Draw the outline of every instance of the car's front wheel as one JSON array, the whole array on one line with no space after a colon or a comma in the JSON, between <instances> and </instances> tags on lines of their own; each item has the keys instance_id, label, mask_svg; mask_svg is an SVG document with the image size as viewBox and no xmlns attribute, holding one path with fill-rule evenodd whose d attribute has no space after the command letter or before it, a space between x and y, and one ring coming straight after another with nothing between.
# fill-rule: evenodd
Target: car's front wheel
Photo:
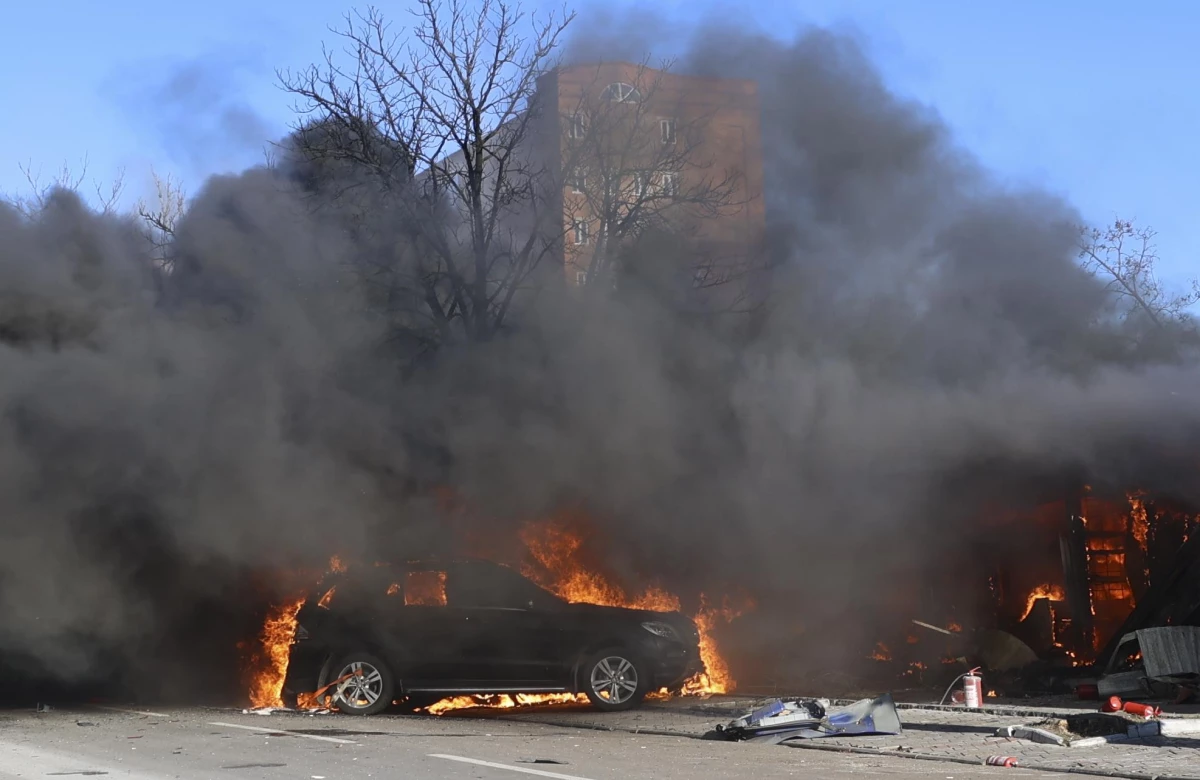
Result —
<instances>
[{"instance_id":1,"label":"car's front wheel","mask_svg":"<svg viewBox=\"0 0 1200 780\"><path fill-rule=\"evenodd\" d=\"M626 710L639 705L646 695L648 681L636 659L620 648L611 648L592 654L582 667L582 686L587 697L596 708L606 711Z\"/></svg>"},{"instance_id":2,"label":"car's front wheel","mask_svg":"<svg viewBox=\"0 0 1200 780\"><path fill-rule=\"evenodd\" d=\"M333 693L333 705L341 712L354 715L373 715L381 712L391 705L395 688L394 677L385 663L374 656L366 653L353 653L346 656L333 667L336 671L333 680L345 678L335 686Z\"/></svg>"}]
</instances>

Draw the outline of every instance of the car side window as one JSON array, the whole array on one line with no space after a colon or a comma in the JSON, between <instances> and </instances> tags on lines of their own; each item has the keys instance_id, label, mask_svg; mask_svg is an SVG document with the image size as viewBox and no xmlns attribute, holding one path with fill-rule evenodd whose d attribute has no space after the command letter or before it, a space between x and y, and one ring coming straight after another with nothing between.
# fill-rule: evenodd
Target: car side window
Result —
<instances>
[{"instance_id":1,"label":"car side window","mask_svg":"<svg viewBox=\"0 0 1200 780\"><path fill-rule=\"evenodd\" d=\"M483 608L504 606L501 594L496 591L495 584L485 575L481 576L474 566L458 566L455 570L449 583L448 594L448 602L452 607L463 608Z\"/></svg>"},{"instance_id":2,"label":"car side window","mask_svg":"<svg viewBox=\"0 0 1200 780\"><path fill-rule=\"evenodd\" d=\"M443 571L410 571L405 574L403 581L394 583L389 587L387 592L389 596L402 596L404 606L447 606L447 573Z\"/></svg>"},{"instance_id":3,"label":"car side window","mask_svg":"<svg viewBox=\"0 0 1200 780\"><path fill-rule=\"evenodd\" d=\"M467 564L454 571L450 580L449 604L454 607L508 609L527 609L531 607L544 607L549 595L515 572L501 567L483 564Z\"/></svg>"}]
</instances>

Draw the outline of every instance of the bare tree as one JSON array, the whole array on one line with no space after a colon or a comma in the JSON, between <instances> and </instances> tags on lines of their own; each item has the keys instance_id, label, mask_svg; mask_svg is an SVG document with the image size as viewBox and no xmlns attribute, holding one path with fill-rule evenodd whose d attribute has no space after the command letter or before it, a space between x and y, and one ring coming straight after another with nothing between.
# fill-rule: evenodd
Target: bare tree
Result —
<instances>
[{"instance_id":1,"label":"bare tree","mask_svg":"<svg viewBox=\"0 0 1200 780\"><path fill-rule=\"evenodd\" d=\"M365 191L374 211L388 213L387 226L374 229L395 236L395 244L375 254L365 275L395 314L399 329L425 349L460 340L487 341L505 327L515 301L552 247L543 228L549 216L539 183L545 172L529 144L537 115L537 78L549 68L561 35L574 16L565 12L538 19L527 17L518 5L502 0L469 4L461 0L419 0L412 30L395 32L377 8L347 15L343 28L333 30L346 44L341 55L326 51L324 61L298 73L280 72L282 87L297 97L298 124L294 140L303 156L339 165L349 172L335 196L343 198Z\"/></svg>"},{"instance_id":2,"label":"bare tree","mask_svg":"<svg viewBox=\"0 0 1200 780\"><path fill-rule=\"evenodd\" d=\"M152 170L155 192L154 200L150 202L140 198L136 205L136 211L144 223L147 238L153 248L154 260L159 270L169 274L173 268L173 258L171 251L177 222L183 215L186 209L187 198L181 182L170 174L164 177Z\"/></svg>"},{"instance_id":3,"label":"bare tree","mask_svg":"<svg viewBox=\"0 0 1200 780\"><path fill-rule=\"evenodd\" d=\"M1154 241L1157 234L1152 228L1136 226L1133 221L1118 218L1104 228L1084 226L1080 228L1079 257L1083 268L1105 284L1106 289L1122 303L1122 318L1144 317L1159 328L1171 324L1184 324L1191 320L1190 307L1200 301L1200 283L1193 279L1191 292L1179 294L1168 291L1158 280L1155 267L1159 258Z\"/></svg>"},{"instance_id":4,"label":"bare tree","mask_svg":"<svg viewBox=\"0 0 1200 780\"><path fill-rule=\"evenodd\" d=\"M29 217L44 209L55 191L66 191L78 193L88 177L89 161L85 156L80 164L78 173L73 172L65 161L58 173L48 180L43 179L42 172L34 170L32 164L28 162L19 166L29 186L29 194L9 196L9 200L20 212ZM124 170L120 169L110 184L106 186L97 181L92 182L95 197L94 204L102 213L107 214L115 211L124 192Z\"/></svg>"},{"instance_id":5,"label":"bare tree","mask_svg":"<svg viewBox=\"0 0 1200 780\"><path fill-rule=\"evenodd\" d=\"M727 284L745 271L749 246L744 236L724 243L725 253L705 229L718 218L736 213L748 205L744 171L717 165L713 124L715 110L697 114L667 89L671 62L654 69L642 61L619 83L600 76L611 72L602 65L596 67L596 77L584 87L571 111L562 118L566 193L564 203L568 221L575 225L574 250L568 262L592 290L612 290L632 243L652 232L686 243L686 267L678 269L693 288L706 288Z\"/></svg>"}]
</instances>

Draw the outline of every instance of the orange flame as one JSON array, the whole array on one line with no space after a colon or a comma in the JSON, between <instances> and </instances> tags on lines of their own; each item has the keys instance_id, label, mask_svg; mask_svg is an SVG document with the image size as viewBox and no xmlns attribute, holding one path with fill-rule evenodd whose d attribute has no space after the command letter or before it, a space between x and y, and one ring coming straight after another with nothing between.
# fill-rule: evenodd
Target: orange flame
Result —
<instances>
[{"instance_id":1,"label":"orange flame","mask_svg":"<svg viewBox=\"0 0 1200 780\"><path fill-rule=\"evenodd\" d=\"M521 533L521 539L541 568L528 565L522 566L522 574L569 602L621 607L667 612L678 611L681 605L678 597L659 588L651 587L639 596L631 598L620 588L610 583L600 574L587 571L576 558L583 543L582 537L557 524L536 525L528 523Z\"/></svg>"},{"instance_id":2,"label":"orange flame","mask_svg":"<svg viewBox=\"0 0 1200 780\"><path fill-rule=\"evenodd\" d=\"M249 690L248 697L252 706L258 708L282 706L282 691L290 659L290 650L295 638L297 623L297 614L306 601L306 596L298 596L270 608L253 649L250 653L245 667ZM329 561L329 572L346 572L346 565L335 554ZM326 606L332 598L336 588L331 588L321 599L318 606Z\"/></svg>"},{"instance_id":3,"label":"orange flame","mask_svg":"<svg viewBox=\"0 0 1200 780\"><path fill-rule=\"evenodd\" d=\"M1024 611L1018 622L1023 621L1027 618L1034 608L1038 600L1043 599L1050 599L1054 601L1063 601L1065 598L1065 593L1062 587L1048 583L1037 586L1029 595Z\"/></svg>"},{"instance_id":4,"label":"orange flame","mask_svg":"<svg viewBox=\"0 0 1200 780\"><path fill-rule=\"evenodd\" d=\"M882 642L877 642L875 650L870 657L874 660L884 662L892 660L892 656L889 648Z\"/></svg>"},{"instance_id":5,"label":"orange flame","mask_svg":"<svg viewBox=\"0 0 1200 780\"><path fill-rule=\"evenodd\" d=\"M699 635L699 649L705 670L686 682L682 691L684 695L722 694L731 692L736 685L727 663L719 653L713 636L719 621L730 622L741 614L745 608L752 608L752 604L740 609L733 607L726 598L720 609L709 607L706 598L701 593L701 607L694 619Z\"/></svg>"},{"instance_id":6,"label":"orange flame","mask_svg":"<svg viewBox=\"0 0 1200 780\"><path fill-rule=\"evenodd\" d=\"M297 625L296 615L306 599L301 597L271 608L258 638L259 646L252 655L250 666L250 684L249 697L252 707L282 707L282 690L289 662L290 647L294 639Z\"/></svg>"},{"instance_id":7,"label":"orange flame","mask_svg":"<svg viewBox=\"0 0 1200 780\"><path fill-rule=\"evenodd\" d=\"M567 601L657 611L680 611L681 603L677 596L658 587L649 587L639 595L631 596L600 574L585 568L578 559L583 543L582 536L558 523L528 524L521 530L521 539L538 566L527 565L521 568L524 575ZM725 661L719 652L713 635L716 628L722 621L729 622L754 605L748 600L742 607L735 607L727 597L719 607L713 605L701 594L701 606L694 618L700 636L699 651L706 670L684 683L683 694L691 695L731 692L736 684Z\"/></svg>"},{"instance_id":8,"label":"orange flame","mask_svg":"<svg viewBox=\"0 0 1200 780\"><path fill-rule=\"evenodd\" d=\"M1144 493L1140 491L1132 491L1127 494L1127 499L1130 505L1130 516L1132 523L1132 533L1139 546L1145 551L1147 547L1149 532L1149 518L1143 501Z\"/></svg>"},{"instance_id":9,"label":"orange flame","mask_svg":"<svg viewBox=\"0 0 1200 780\"><path fill-rule=\"evenodd\" d=\"M449 711L473 708L510 708L540 704L558 704L587 703L587 696L582 694L559 693L561 694L519 694L511 696L505 694L495 695L457 696L441 700L424 709L428 714L441 715Z\"/></svg>"},{"instance_id":10,"label":"orange flame","mask_svg":"<svg viewBox=\"0 0 1200 780\"><path fill-rule=\"evenodd\" d=\"M1077 667L1086 665L1088 662L1082 659L1080 659L1074 651L1066 651L1066 655L1070 660L1071 667ZM1059 645L1055 645L1060 647Z\"/></svg>"}]
</instances>

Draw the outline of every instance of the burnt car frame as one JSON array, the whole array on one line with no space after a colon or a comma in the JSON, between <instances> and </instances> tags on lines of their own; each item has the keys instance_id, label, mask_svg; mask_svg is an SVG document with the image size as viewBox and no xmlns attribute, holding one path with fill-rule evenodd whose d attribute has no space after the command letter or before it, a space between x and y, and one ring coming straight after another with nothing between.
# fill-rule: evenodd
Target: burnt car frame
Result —
<instances>
[{"instance_id":1,"label":"burnt car frame","mask_svg":"<svg viewBox=\"0 0 1200 780\"><path fill-rule=\"evenodd\" d=\"M613 711L636 707L650 690L675 689L704 668L699 651L699 634L693 621L678 612L659 612L567 602L503 565L481 560L415 561L396 566L376 566L327 579L311 594L297 616L297 637L292 645L284 691L285 701L294 705L299 694L328 690L333 706L346 713L368 715L380 712L397 700L417 708L451 695L584 693L597 709Z\"/></svg>"}]
</instances>

